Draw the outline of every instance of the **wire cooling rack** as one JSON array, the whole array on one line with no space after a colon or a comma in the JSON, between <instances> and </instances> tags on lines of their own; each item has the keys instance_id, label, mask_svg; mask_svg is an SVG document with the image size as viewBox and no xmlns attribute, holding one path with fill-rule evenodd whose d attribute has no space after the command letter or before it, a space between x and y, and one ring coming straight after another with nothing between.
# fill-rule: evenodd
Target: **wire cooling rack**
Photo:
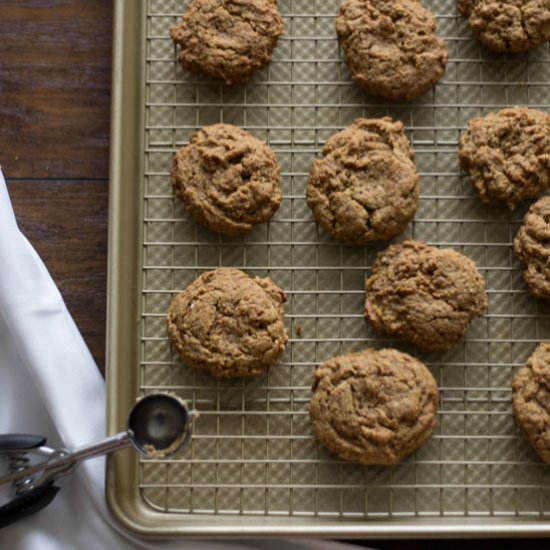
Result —
<instances>
[{"instance_id":1,"label":"wire cooling rack","mask_svg":"<svg viewBox=\"0 0 550 550\"><path fill-rule=\"evenodd\" d=\"M286 28L268 68L256 74L246 86L229 86L184 72L176 61L176 51L167 29L180 18L187 1L148 0L146 30L145 178L140 361L142 392L165 390L177 392L201 412L191 445L177 459L140 462L140 492L145 503L157 511L186 514L231 514L245 516L308 516L363 519L432 516L516 516L545 517L550 515L550 466L543 465L515 427L511 403L511 378L541 340L550 338L550 308L528 295L511 244L528 205L516 210L482 205L458 167L457 142L469 119L505 106L524 105L550 111L550 58L548 44L526 54L498 55L479 45L452 0L423 0L437 16L439 34L446 39L450 54L446 75L436 88L413 102L393 102L369 96L353 83L339 52L333 23L340 3L336 0L278 0ZM416 153L421 180L421 199L416 218L402 238L412 237L462 252L472 258L486 277L490 304L487 315L473 322L464 343L444 353L423 353L375 333L363 318L364 280L381 246L349 247L336 242L317 227L305 202L305 187L312 158L319 154L326 139L358 117L386 116L402 120ZM428 365L440 386L440 408L436 433L428 443L400 464L390 467L364 467L339 461L315 442L310 430L307 412L314 366L337 354L368 348L391 346L417 355ZM172 297L204 271L220 266L240 267L252 275L269 276L287 292L286 319L290 342L279 363L259 378L221 381L183 366L170 347L165 330L165 314ZM173 197L169 177L172 156L198 127L219 122L237 124L271 145L281 163L283 203L272 221L237 239L219 236L196 225Z\"/></svg>"}]
</instances>

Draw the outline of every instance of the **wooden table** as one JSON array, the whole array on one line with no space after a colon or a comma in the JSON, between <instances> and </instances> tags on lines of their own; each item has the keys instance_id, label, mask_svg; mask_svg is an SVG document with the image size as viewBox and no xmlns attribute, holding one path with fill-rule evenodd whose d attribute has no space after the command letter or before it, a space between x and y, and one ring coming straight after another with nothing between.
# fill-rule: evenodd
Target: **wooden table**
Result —
<instances>
[{"instance_id":1,"label":"wooden table","mask_svg":"<svg viewBox=\"0 0 550 550\"><path fill-rule=\"evenodd\" d=\"M110 94L113 5L110 0L15 0L0 2L0 161L20 226L46 264L58 286L100 369L104 371L109 148Z\"/></svg>"},{"instance_id":2,"label":"wooden table","mask_svg":"<svg viewBox=\"0 0 550 550\"><path fill-rule=\"evenodd\" d=\"M112 0L13 0L0 2L0 160L20 226L47 265L100 369L104 373L106 292L110 95L112 26ZM546 548L549 542L541 540L510 541L476 541L364 541L365 545L383 549L456 549L483 544L484 548L514 548L524 545L533 550Z\"/></svg>"}]
</instances>

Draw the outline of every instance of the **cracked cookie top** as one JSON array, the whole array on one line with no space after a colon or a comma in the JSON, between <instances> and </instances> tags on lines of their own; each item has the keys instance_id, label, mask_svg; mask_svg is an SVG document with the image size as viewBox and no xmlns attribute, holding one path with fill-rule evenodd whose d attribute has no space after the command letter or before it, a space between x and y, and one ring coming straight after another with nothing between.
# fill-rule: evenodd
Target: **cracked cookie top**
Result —
<instances>
[{"instance_id":1,"label":"cracked cookie top","mask_svg":"<svg viewBox=\"0 0 550 550\"><path fill-rule=\"evenodd\" d=\"M389 99L412 99L432 88L441 78L445 71L448 59L448 51L444 40L435 35L436 23L434 15L415 0L345 0L341 6L339 15L336 20L336 29L346 62L354 79L370 93L383 96Z\"/></svg>"},{"instance_id":2,"label":"cracked cookie top","mask_svg":"<svg viewBox=\"0 0 550 550\"><path fill-rule=\"evenodd\" d=\"M471 182L484 203L505 203L512 209L523 200L537 197L542 191L550 186L550 115L544 112L528 108L516 107L503 109L468 121L468 128L460 138L459 155L461 166L469 173Z\"/></svg>"},{"instance_id":3,"label":"cracked cookie top","mask_svg":"<svg viewBox=\"0 0 550 550\"><path fill-rule=\"evenodd\" d=\"M543 461L550 463L550 343L541 343L527 361L525 366L520 369L513 380L513 406L516 419L526 438Z\"/></svg>"},{"instance_id":4,"label":"cracked cookie top","mask_svg":"<svg viewBox=\"0 0 550 550\"><path fill-rule=\"evenodd\" d=\"M232 236L246 233L258 224L266 222L272 217L279 207L282 199L279 183L280 170L275 154L268 146L241 128L226 124L216 124L199 129L192 136L189 144L174 154L171 175L172 185L177 196L182 200L185 207L197 222L214 231Z\"/></svg>"},{"instance_id":5,"label":"cracked cookie top","mask_svg":"<svg viewBox=\"0 0 550 550\"><path fill-rule=\"evenodd\" d=\"M332 236L349 244L361 245L371 241L388 240L401 233L414 216L418 205L419 193L419 178L414 161L415 155L403 131L403 124L387 117L379 119L358 119L345 129L331 136L324 145L322 158L313 161L307 185L307 203L320 225Z\"/></svg>"},{"instance_id":6,"label":"cracked cookie top","mask_svg":"<svg viewBox=\"0 0 550 550\"><path fill-rule=\"evenodd\" d=\"M524 278L532 296L550 301L550 197L546 196L541 198L530 207L518 232L514 241L514 250L516 255L526 266Z\"/></svg>"},{"instance_id":7,"label":"cracked cookie top","mask_svg":"<svg viewBox=\"0 0 550 550\"><path fill-rule=\"evenodd\" d=\"M250 376L260 374L264 368L274 363L285 348L288 338L284 323L284 312L283 305L286 300L286 294L268 278L251 277L236 268L221 268L203 274L194 281L174 298L167 313L167 329L170 340L180 354L185 364L193 368L206 370L215 376L222 377Z\"/></svg>"},{"instance_id":8,"label":"cracked cookie top","mask_svg":"<svg viewBox=\"0 0 550 550\"><path fill-rule=\"evenodd\" d=\"M421 241L409 240L391 247L379 254L373 266L371 275L366 282L366 302L365 315L378 330L395 335L410 343L427 350L447 349L456 344L464 337L472 319L483 314L488 304L484 279L472 260L461 254L449 249L436 249Z\"/></svg>"},{"instance_id":9,"label":"cracked cookie top","mask_svg":"<svg viewBox=\"0 0 550 550\"><path fill-rule=\"evenodd\" d=\"M458 0L458 8L462 15L468 19L468 23L480 41L492 49L499 52L516 52L525 51L538 46L550 39L550 0Z\"/></svg>"},{"instance_id":10,"label":"cracked cookie top","mask_svg":"<svg viewBox=\"0 0 550 550\"><path fill-rule=\"evenodd\" d=\"M315 372L309 413L313 432L318 440L332 452L343 459L367 465L377 464L384 465L394 464L426 442L433 433L436 423L438 392L436 381L425 365L410 355L392 349L368 350L336 357L319 366Z\"/></svg>"},{"instance_id":11,"label":"cracked cookie top","mask_svg":"<svg viewBox=\"0 0 550 550\"><path fill-rule=\"evenodd\" d=\"M183 15L181 22L171 27L170 36L175 43L181 45L178 60L185 69L222 79L228 84L245 83L252 73L268 64L279 37L284 31L283 19L277 8L277 0L192 0Z\"/></svg>"}]
</instances>

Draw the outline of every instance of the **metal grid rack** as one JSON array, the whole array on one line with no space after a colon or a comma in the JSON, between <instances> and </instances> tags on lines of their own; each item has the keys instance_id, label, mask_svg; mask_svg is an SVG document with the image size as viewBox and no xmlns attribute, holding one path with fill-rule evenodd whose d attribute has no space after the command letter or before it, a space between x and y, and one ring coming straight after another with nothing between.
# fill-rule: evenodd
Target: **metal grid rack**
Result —
<instances>
[{"instance_id":1,"label":"metal grid rack","mask_svg":"<svg viewBox=\"0 0 550 550\"><path fill-rule=\"evenodd\" d=\"M505 208L482 205L458 167L457 141L469 118L509 105L526 105L550 111L550 53L548 44L528 53L509 56L493 54L473 38L464 19L457 15L455 0L423 0L438 17L438 33L446 39L450 56L446 75L436 88L413 102L391 102L364 94L351 79L340 55L334 29L338 0L278 0L286 29L268 68L256 74L246 86L229 86L184 72L176 61L176 51L167 30L182 15L186 0L147 0L145 178L140 358L141 391L170 390L189 400L201 413L191 445L178 459L140 463L140 493L150 508L171 513L333 517L362 519L431 516L549 517L550 513L550 467L541 463L514 425L511 403L511 384L514 373L541 340L550 338L550 308L528 295L511 244L528 205L511 212ZM341 462L316 443L310 431L307 412L314 367L331 356L370 347L392 346L416 354L415 349L374 333L363 317L365 276L382 246L351 247L339 244L317 227L305 202L305 187L310 164L328 136L360 117L377 117L387 115L403 121L416 154L421 180L421 199L416 218L402 238L410 236L455 249L471 257L486 276L490 305L486 316L473 322L466 341L448 352L418 354L439 381L440 409L433 439L398 466L366 467ZM257 379L220 381L185 367L171 350L165 332L165 313L171 298L201 272L220 266L236 266L253 275L269 276L287 292L286 317L290 340L281 361ZM195 225L173 196L169 179L171 157L197 127L221 121L239 125L270 144L281 162L283 202L273 220L241 238L222 237Z\"/></svg>"}]
</instances>

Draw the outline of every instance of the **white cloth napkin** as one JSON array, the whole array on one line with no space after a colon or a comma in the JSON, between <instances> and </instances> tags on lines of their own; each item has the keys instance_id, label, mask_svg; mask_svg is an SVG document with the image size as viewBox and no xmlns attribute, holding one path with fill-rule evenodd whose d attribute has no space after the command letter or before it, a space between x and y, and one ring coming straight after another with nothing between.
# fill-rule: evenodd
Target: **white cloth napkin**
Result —
<instances>
[{"instance_id":1,"label":"white cloth napkin","mask_svg":"<svg viewBox=\"0 0 550 550\"><path fill-rule=\"evenodd\" d=\"M103 380L48 271L33 248L18 229L3 176L0 171L0 433L30 433L48 436L48 445L71 450L101 439L105 434L105 394ZM109 516L104 499L104 457L83 462L75 473L57 482L62 489L52 503L42 511L0 530L0 547L18 550L45 550L76 549L80 550L153 548L157 549L230 550L262 549L291 550L352 548L335 542L307 541L144 541L128 534Z\"/></svg>"}]
</instances>

